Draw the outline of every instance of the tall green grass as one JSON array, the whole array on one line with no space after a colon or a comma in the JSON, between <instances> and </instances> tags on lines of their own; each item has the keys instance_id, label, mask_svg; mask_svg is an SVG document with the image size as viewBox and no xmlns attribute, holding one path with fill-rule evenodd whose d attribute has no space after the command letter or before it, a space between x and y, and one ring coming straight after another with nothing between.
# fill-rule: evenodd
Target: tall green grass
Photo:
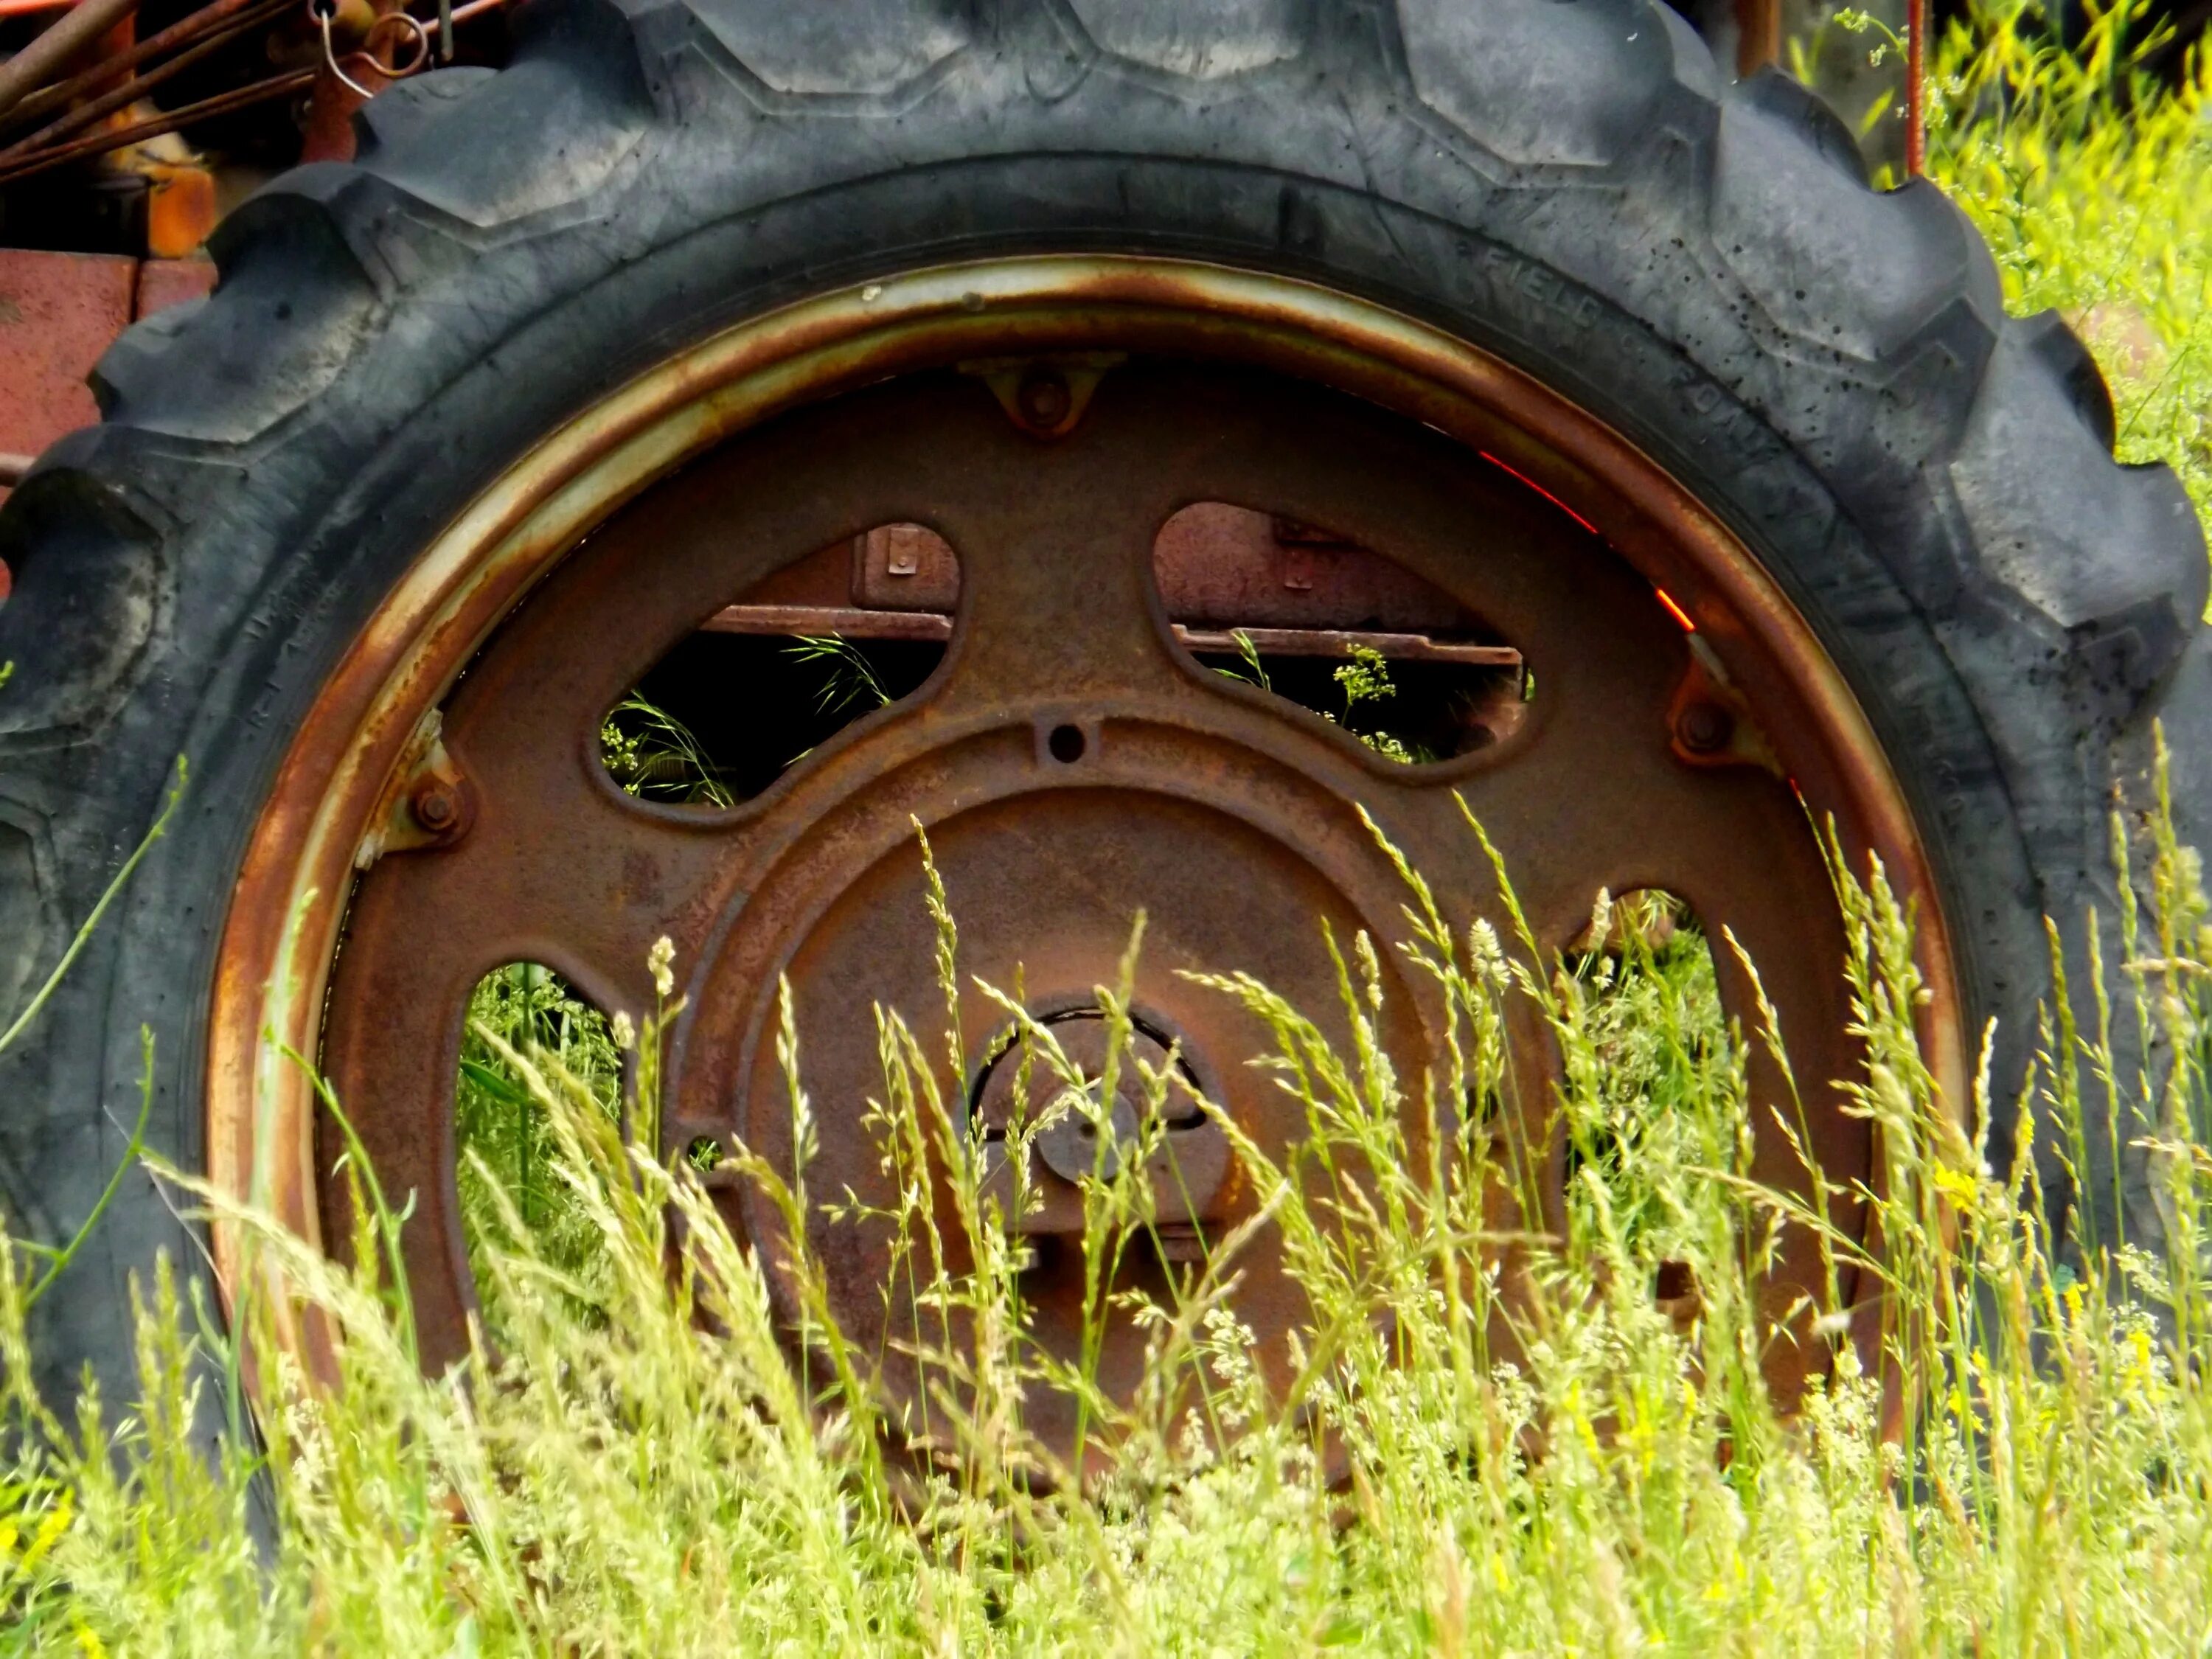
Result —
<instances>
[{"instance_id":1,"label":"tall green grass","mask_svg":"<svg viewBox=\"0 0 2212 1659\"><path fill-rule=\"evenodd\" d=\"M311 1386L251 1307L229 1338L191 1316L166 1270L145 1288L138 1402L84 1400L64 1424L29 1392L16 1255L0 1255L0 1382L14 1427L0 1498L1 1585L17 1644L47 1652L1309 1651L2202 1651L2212 1639L2212 1351L2198 1214L2212 1188L2212 1152L2190 1127L2203 1106L2212 929L2195 859L2166 840L2150 848L2156 908L2107 980L2163 1027L2185 1061L2148 1110L2177 1249L2081 1275L2062 1264L2025 1159L1986 1166L1919 1061L1910 921L1878 872L1844 884L1856 1019L1871 1055L1855 1098L1884 1132L1886 1190L1877 1200L1893 1318L1873 1375L1838 1341L1832 1377L1784 1418L1762 1384L1756 1278L1792 1205L1749 1182L1747 1052L1771 1032L1717 1030L1699 978L1629 927L1618 953L1545 963L1527 939L1439 913L1408 870L1403 951L1453 1036L1437 1071L1401 1071L1380 1046L1382 978L1370 940L1338 940L1340 1004L1316 1020L1242 975L1205 981L1253 1012L1307 1139L1287 1164L1237 1144L1310 1312L1294 1352L1259 1352L1232 1311L1243 1233L1152 1303L1113 1291L1112 1259L1150 1220L1133 1177L1094 1184L1080 1249L1095 1270L1092 1329L1129 1320L1151 1332L1150 1382L1133 1401L1091 1396L1092 1435L1111 1455L1087 1484L1026 1426L1030 1401L1088 1381L1029 1340L1015 1250L981 1184L979 1150L950 1109L945 1034L879 1011L884 1085L867 1127L908 1199L909 1272L934 1398L933 1458L890 1454L896 1406L821 1297L804 1175L732 1154L786 1224L751 1246L732 1237L695 1169L623 1135L590 1083L480 1024L476 1038L537 1105L568 1212L595 1244L588 1274L525 1215L518 1187L477 1163L491 1224L476 1255L499 1339L447 1376L419 1374L404 1288L389 1275L400 1218L367 1188L349 1271L173 1170L163 1177L193 1205L239 1222L338 1336L336 1379ZM1560 1229L1534 1230L1499 1202L1526 1181L1486 1132L1443 1106L1510 1090L1502 1030L1516 1006L1548 1022L1567 1060L1557 1109L1579 1152ZM2087 1137L2079 1079L2112 1056L2081 1033L2046 1049L2027 1102L2038 1133L2063 1153ZM212 1391L241 1373L258 1378L260 1438L208 1446L192 1431ZM1085 1108L1038 1028L1035 1119ZM799 1285L811 1358L794 1358L769 1297L769 1266ZM1667 1262L1694 1274L1694 1310L1656 1305L1650 1286ZM948 995L1000 997L960 973L955 917L939 928ZM792 1111L811 1112L787 1022L784 1053ZM1815 1342L1848 1312L1825 1300L1804 1310ZM1127 969L1101 1004L1126 1033ZM1143 1073L1153 1133L1171 1080ZM927 1210L925 1171L956 1200ZM1623 1068L1662 1082L1623 1095Z\"/></svg>"},{"instance_id":2,"label":"tall green grass","mask_svg":"<svg viewBox=\"0 0 2212 1659\"><path fill-rule=\"evenodd\" d=\"M1994 251L2012 310L2061 310L2095 349L2114 392L2121 458L2172 465L2212 527L2212 58L2194 52L2177 91L2148 79L2141 64L2172 34L2151 23L2140 0L2089 1L2087 33L2074 51L2057 47L2037 0L1988 0L1948 31L1931 56L1928 172L1972 217Z\"/></svg>"}]
</instances>

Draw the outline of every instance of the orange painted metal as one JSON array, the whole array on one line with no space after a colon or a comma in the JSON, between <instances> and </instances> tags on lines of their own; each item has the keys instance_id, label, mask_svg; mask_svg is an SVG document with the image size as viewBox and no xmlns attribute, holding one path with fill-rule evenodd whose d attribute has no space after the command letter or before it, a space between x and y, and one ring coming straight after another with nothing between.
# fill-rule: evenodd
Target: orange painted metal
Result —
<instances>
[{"instance_id":1,"label":"orange painted metal","mask_svg":"<svg viewBox=\"0 0 2212 1659\"><path fill-rule=\"evenodd\" d=\"M191 254L204 246L215 228L219 214L214 173L202 167L148 162L138 168L149 180L147 210L146 247L155 260L174 260Z\"/></svg>"},{"instance_id":2,"label":"orange painted metal","mask_svg":"<svg viewBox=\"0 0 2212 1659\"><path fill-rule=\"evenodd\" d=\"M260 811L225 926L210 1034L207 1090L210 1175L313 1239L323 1238L313 1097L276 1042L344 1067L361 1048L364 1010L399 1008L410 994L337 1007L357 1035L325 1050L326 998L364 838L386 821L447 693L494 630L580 542L651 485L772 415L899 375L987 356L1095 352L1212 363L1323 383L1449 438L1529 488L1523 507L1489 492L1482 499L1517 523L1547 513L1650 586L1607 588L1639 644L1628 659L1651 710L1650 732L1615 751L1650 778L1674 749L1666 711L1688 647L1670 609L1694 623L1698 661L1775 741L1794 793L1753 765L1700 772L1741 801L1769 800L1736 856L1755 861L1806 830L1797 805L1834 817L1848 857L1879 854L1901 890L1920 896L1929 1053L1954 1110L1969 1100L1955 981L1935 887L1902 793L1857 704L1804 623L1741 543L1635 447L1553 391L1469 344L1361 301L1285 279L1165 260L1075 257L1000 261L914 273L803 303L708 339L623 387L525 455L416 560L323 689ZM1245 694L1200 680L1201 690L1156 693L1200 717L1126 716L1118 767L1141 763L1147 731L1222 726L1217 753L1270 754L1289 823L1333 824L1348 795L1411 799L1405 774L1336 736L1334 750L1222 703ZM1146 653L1173 653L1164 629L1103 604L1074 611L1026 565L997 558L998 606L1013 605L978 633L1016 684L1048 690L1024 629L1048 612L1048 639L1073 641L1106 617L1110 641L1079 651L1135 709L1156 690L1126 678ZM558 965L612 1006L633 1001L643 935L665 921L618 866L607 904L563 915L604 938ZM949 680L935 737L921 726L872 778L1005 718L1006 684ZM1445 782L1498 777L1583 703L1532 657L1540 683L1558 689L1504 744L1437 769ZM739 1023L702 1048L740 1086L749 1066L740 1006L704 999L701 1018ZM585 615L623 538L611 532L555 587ZM825 464L784 443L755 461L732 445L730 465L763 487ZM1832 1004L1833 970L1768 954L1802 1008ZM478 792L479 827L457 852L402 855L421 875L501 827L500 799ZM1374 875L1346 850L1305 868L1344 868L1322 887L1367 892ZM1091 756L1108 731L1078 696L1061 718ZM683 866L713 859L671 825L659 849ZM237 1239L216 1229L227 1295L246 1269ZM839 846L833 837L758 872L775 879ZM1111 441L1142 459L1146 422L1123 416ZM1813 896L1796 919L1832 945L1837 925ZM952 489L963 475L914 456L908 471ZM1492 519L1431 512L1428 536ZM486 661L467 696L482 702L502 683ZM1791 912L1768 908L1768 945L1789 938ZM1881 1160L1863 1143L1850 1164L1878 1183ZM915 425L878 422L881 455ZM1792 1039L1827 1055L1818 1020ZM357 938L348 974L378 971ZM1133 844L1131 866L1176 876ZM1411 511L1414 492L1376 503L1373 512ZM1326 448L1305 459L1313 477L1336 465ZM983 500L946 499L946 512L984 513ZM1340 498L1346 517L1364 516L1356 495ZM1565 927L1569 882L1554 898ZM720 461L685 472L710 480Z\"/></svg>"},{"instance_id":3,"label":"orange painted metal","mask_svg":"<svg viewBox=\"0 0 2212 1659\"><path fill-rule=\"evenodd\" d=\"M1782 53L1783 24L1780 0L1735 0L1735 17L1737 33L1736 70L1740 77L1779 64Z\"/></svg>"}]
</instances>

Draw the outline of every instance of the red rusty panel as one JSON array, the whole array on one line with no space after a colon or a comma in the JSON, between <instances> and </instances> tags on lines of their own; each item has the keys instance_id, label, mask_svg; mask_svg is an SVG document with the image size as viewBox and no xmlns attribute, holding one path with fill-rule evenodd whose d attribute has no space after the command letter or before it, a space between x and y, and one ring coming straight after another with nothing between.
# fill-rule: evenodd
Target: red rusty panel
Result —
<instances>
[{"instance_id":1,"label":"red rusty panel","mask_svg":"<svg viewBox=\"0 0 2212 1659\"><path fill-rule=\"evenodd\" d=\"M1465 633L1478 629L1478 620L1449 596L1405 568L1323 530L1219 501L1184 507L1160 527L1155 549L1155 568L1161 597L1170 617L1179 623L1296 629L1376 629L1391 634ZM948 613L955 607L959 586L959 562L953 549L936 532L912 523L878 526L854 540L852 604L871 609ZM802 596L780 591L771 597L787 603ZM801 602L821 603L810 590Z\"/></svg>"},{"instance_id":2,"label":"red rusty panel","mask_svg":"<svg viewBox=\"0 0 2212 1659\"><path fill-rule=\"evenodd\" d=\"M0 249L0 452L33 456L62 434L98 420L97 409L85 380L93 365L131 319L138 262L130 258Z\"/></svg>"},{"instance_id":3,"label":"red rusty panel","mask_svg":"<svg viewBox=\"0 0 2212 1659\"><path fill-rule=\"evenodd\" d=\"M1453 598L1392 560L1313 527L1218 501L1197 503L1176 513L1160 529L1155 548L1155 572L1162 600L1170 617L1179 622L1245 628L1367 629L1425 634L1468 632L1477 621Z\"/></svg>"},{"instance_id":4,"label":"red rusty panel","mask_svg":"<svg viewBox=\"0 0 2212 1659\"><path fill-rule=\"evenodd\" d=\"M169 259L149 259L140 266L137 276L135 315L144 319L170 307L207 295L216 283L216 268L212 261L204 257Z\"/></svg>"}]
</instances>

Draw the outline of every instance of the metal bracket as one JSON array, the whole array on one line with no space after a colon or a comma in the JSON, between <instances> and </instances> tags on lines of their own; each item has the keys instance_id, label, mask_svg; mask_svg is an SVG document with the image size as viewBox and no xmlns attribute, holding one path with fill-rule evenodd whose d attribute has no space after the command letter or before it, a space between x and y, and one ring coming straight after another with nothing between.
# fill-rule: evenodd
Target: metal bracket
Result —
<instances>
[{"instance_id":1,"label":"metal bracket","mask_svg":"<svg viewBox=\"0 0 2212 1659\"><path fill-rule=\"evenodd\" d=\"M1685 634L1691 663L1671 697L1668 717L1672 751L1684 763L1702 769L1753 765L1787 781L1787 774L1741 693L1733 686L1717 655L1698 633Z\"/></svg>"},{"instance_id":2,"label":"metal bracket","mask_svg":"<svg viewBox=\"0 0 2212 1659\"><path fill-rule=\"evenodd\" d=\"M1092 352L1028 357L1010 357L970 360L957 365L960 373L982 380L1014 423L1037 438L1057 439L1066 435L1079 423L1105 372L1126 361L1126 352Z\"/></svg>"},{"instance_id":3,"label":"metal bracket","mask_svg":"<svg viewBox=\"0 0 2212 1659\"><path fill-rule=\"evenodd\" d=\"M358 847L354 861L356 871L366 871L387 853L450 845L465 833L473 819L475 802L466 780L441 744L442 712L433 708L420 722L371 817L373 826Z\"/></svg>"}]
</instances>

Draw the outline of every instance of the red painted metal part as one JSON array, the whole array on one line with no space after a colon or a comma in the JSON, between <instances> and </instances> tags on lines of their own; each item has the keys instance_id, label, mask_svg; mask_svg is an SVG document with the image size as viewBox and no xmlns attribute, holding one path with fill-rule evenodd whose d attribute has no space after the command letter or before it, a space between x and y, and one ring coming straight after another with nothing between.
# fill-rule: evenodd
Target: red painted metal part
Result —
<instances>
[{"instance_id":1,"label":"red painted metal part","mask_svg":"<svg viewBox=\"0 0 2212 1659\"><path fill-rule=\"evenodd\" d=\"M36 454L65 433L98 420L98 409L86 380L100 356L131 322L211 290L215 265L204 258L141 261L123 257L0 248L0 501ZM9 586L4 566L0 566L0 599Z\"/></svg>"},{"instance_id":2,"label":"red painted metal part","mask_svg":"<svg viewBox=\"0 0 2212 1659\"><path fill-rule=\"evenodd\" d=\"M98 410L85 379L102 353L132 319L139 262L127 258L0 249L0 454L32 457L64 433L98 420Z\"/></svg>"},{"instance_id":3,"label":"red painted metal part","mask_svg":"<svg viewBox=\"0 0 2212 1659\"><path fill-rule=\"evenodd\" d=\"M212 291L217 273L213 261L204 258L146 259L139 266L135 318L143 319L178 304L203 297Z\"/></svg>"}]
</instances>

